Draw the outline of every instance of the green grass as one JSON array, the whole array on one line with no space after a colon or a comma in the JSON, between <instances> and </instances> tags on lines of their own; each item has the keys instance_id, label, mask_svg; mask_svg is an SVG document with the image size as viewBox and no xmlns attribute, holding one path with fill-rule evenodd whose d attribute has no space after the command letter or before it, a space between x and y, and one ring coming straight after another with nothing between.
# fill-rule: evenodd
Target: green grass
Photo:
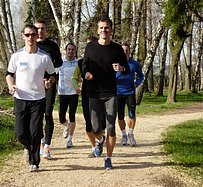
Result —
<instances>
[{"instance_id":1,"label":"green grass","mask_svg":"<svg viewBox=\"0 0 203 187\"><path fill-rule=\"evenodd\" d=\"M202 91L198 93L192 94L194 93L183 92L183 91L177 93L177 102L175 103L170 104L166 104L167 96L165 92L165 96L159 97L157 97L155 93L148 94L144 94L143 97L142 101L140 105L138 105L136 110L137 114L145 114L143 115L152 114L156 114L177 109L184 108L184 107L192 105L199 102L203 102L203 93Z\"/></svg>"},{"instance_id":2,"label":"green grass","mask_svg":"<svg viewBox=\"0 0 203 187\"><path fill-rule=\"evenodd\" d=\"M166 153L170 155L172 165L179 166L179 170L180 169L184 170L193 175L193 177L202 177L203 175L203 120L192 120L194 121L189 121L169 128L167 132L163 134L164 140L164 149Z\"/></svg>"},{"instance_id":3,"label":"green grass","mask_svg":"<svg viewBox=\"0 0 203 187\"><path fill-rule=\"evenodd\" d=\"M143 97L141 104L137 106L136 111L137 114L143 115L159 113L165 112L170 110L171 111L177 109L183 108L186 106L193 105L194 103L203 102L203 93L201 90L201 92L193 94L194 93L182 92L178 92L177 95L177 102L175 103L170 104L166 104L167 96L165 92L165 96L159 97L157 97L155 93L148 94L144 94ZM81 96L79 96L79 100L77 109L77 113L82 113ZM59 106L58 97L57 97L55 102L54 109L55 110L57 111Z\"/></svg>"},{"instance_id":4,"label":"green grass","mask_svg":"<svg viewBox=\"0 0 203 187\"><path fill-rule=\"evenodd\" d=\"M79 96L78 106L77 109L76 113L82 113L82 109L81 96ZM57 96L55 101L54 108L55 111L58 111L59 103L58 96Z\"/></svg>"},{"instance_id":5,"label":"green grass","mask_svg":"<svg viewBox=\"0 0 203 187\"><path fill-rule=\"evenodd\" d=\"M14 101L12 97L10 96L0 96L0 110L5 110L11 108L13 108L14 104Z\"/></svg>"},{"instance_id":6,"label":"green grass","mask_svg":"<svg viewBox=\"0 0 203 187\"><path fill-rule=\"evenodd\" d=\"M14 128L14 117L4 115L0 115L0 161L1 161L10 153L17 150L21 147L16 138Z\"/></svg>"}]
</instances>

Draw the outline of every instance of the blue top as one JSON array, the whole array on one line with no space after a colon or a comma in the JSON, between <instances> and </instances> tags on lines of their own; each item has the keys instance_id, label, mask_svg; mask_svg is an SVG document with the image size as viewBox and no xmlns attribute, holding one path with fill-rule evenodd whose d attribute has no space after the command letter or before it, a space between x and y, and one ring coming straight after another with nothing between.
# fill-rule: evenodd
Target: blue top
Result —
<instances>
[{"instance_id":1,"label":"blue top","mask_svg":"<svg viewBox=\"0 0 203 187\"><path fill-rule=\"evenodd\" d=\"M117 95L127 95L134 94L135 92L136 87L140 85L144 78L141 67L138 61L133 60L135 59L130 59L128 63L128 64L130 68L130 73L126 75L122 74L121 72L117 72L116 74L117 84Z\"/></svg>"}]
</instances>

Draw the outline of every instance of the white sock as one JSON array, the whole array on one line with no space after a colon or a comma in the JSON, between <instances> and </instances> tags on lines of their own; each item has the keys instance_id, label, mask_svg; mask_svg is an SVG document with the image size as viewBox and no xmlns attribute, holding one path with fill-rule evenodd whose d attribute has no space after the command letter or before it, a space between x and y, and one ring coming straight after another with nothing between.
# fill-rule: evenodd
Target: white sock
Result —
<instances>
[{"instance_id":1,"label":"white sock","mask_svg":"<svg viewBox=\"0 0 203 187\"><path fill-rule=\"evenodd\" d=\"M67 141L70 140L72 140L73 135L68 135Z\"/></svg>"},{"instance_id":2,"label":"white sock","mask_svg":"<svg viewBox=\"0 0 203 187\"><path fill-rule=\"evenodd\" d=\"M133 134L133 130L135 129L129 128L129 134Z\"/></svg>"},{"instance_id":3,"label":"white sock","mask_svg":"<svg viewBox=\"0 0 203 187\"><path fill-rule=\"evenodd\" d=\"M103 135L102 137L99 141L99 143L102 143L103 141Z\"/></svg>"},{"instance_id":4,"label":"white sock","mask_svg":"<svg viewBox=\"0 0 203 187\"><path fill-rule=\"evenodd\" d=\"M50 145L46 144L44 145L44 149L46 149L50 147L48 146Z\"/></svg>"},{"instance_id":5,"label":"white sock","mask_svg":"<svg viewBox=\"0 0 203 187\"><path fill-rule=\"evenodd\" d=\"M45 144L45 135L41 140L41 144Z\"/></svg>"},{"instance_id":6,"label":"white sock","mask_svg":"<svg viewBox=\"0 0 203 187\"><path fill-rule=\"evenodd\" d=\"M95 149L95 147L92 147L92 151L96 150Z\"/></svg>"},{"instance_id":7,"label":"white sock","mask_svg":"<svg viewBox=\"0 0 203 187\"><path fill-rule=\"evenodd\" d=\"M123 136L127 135L126 132L126 130L124 129L122 130L121 131Z\"/></svg>"},{"instance_id":8,"label":"white sock","mask_svg":"<svg viewBox=\"0 0 203 187\"><path fill-rule=\"evenodd\" d=\"M106 161L109 157L111 160L111 157L107 156L106 155L105 159Z\"/></svg>"}]
</instances>

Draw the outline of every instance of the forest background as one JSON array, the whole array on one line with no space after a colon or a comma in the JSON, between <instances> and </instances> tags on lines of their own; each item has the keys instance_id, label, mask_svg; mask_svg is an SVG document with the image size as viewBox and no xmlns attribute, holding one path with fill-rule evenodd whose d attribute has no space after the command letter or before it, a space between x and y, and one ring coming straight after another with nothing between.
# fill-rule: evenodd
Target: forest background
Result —
<instances>
[{"instance_id":1,"label":"forest background","mask_svg":"<svg viewBox=\"0 0 203 187\"><path fill-rule=\"evenodd\" d=\"M7 90L5 80L6 68L11 55L18 49L22 47L21 31L24 23L32 23L39 18L46 20L48 27L48 36L59 44L63 56L65 52L64 47L67 43L72 42L77 46L78 58L81 58L84 52L86 38L91 35L97 35L96 29L98 20L103 17L110 17L113 22L113 27L112 40L119 43L129 43L131 47L131 53L132 57L139 60L145 77L143 83L138 87L136 95L137 104L141 103L142 97L144 92L151 92L156 91L157 96L163 96L166 89L167 95L166 103L171 103L176 102L176 95L177 89L192 92L197 92L202 90L202 60L203 38L203 2L200 0L94 0L33 0L23 0L19 1L15 0L1 0L0 3L0 67L0 92L2 93Z\"/></svg>"}]
</instances>

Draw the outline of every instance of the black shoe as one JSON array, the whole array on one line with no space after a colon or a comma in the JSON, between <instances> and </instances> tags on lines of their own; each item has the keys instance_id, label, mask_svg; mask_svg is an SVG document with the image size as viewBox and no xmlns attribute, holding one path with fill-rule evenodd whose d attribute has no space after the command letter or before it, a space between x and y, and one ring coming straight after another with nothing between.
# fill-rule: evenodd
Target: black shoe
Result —
<instances>
[{"instance_id":1,"label":"black shoe","mask_svg":"<svg viewBox=\"0 0 203 187\"><path fill-rule=\"evenodd\" d=\"M95 148L94 153L97 158L98 157L102 154L103 150L103 144L105 140L105 136L103 134L103 142L101 143L98 141L97 140Z\"/></svg>"},{"instance_id":2,"label":"black shoe","mask_svg":"<svg viewBox=\"0 0 203 187\"><path fill-rule=\"evenodd\" d=\"M95 158L96 157L94 151L92 153L88 155L88 158Z\"/></svg>"},{"instance_id":3,"label":"black shoe","mask_svg":"<svg viewBox=\"0 0 203 187\"><path fill-rule=\"evenodd\" d=\"M105 161L104 166L106 170L109 170L113 168L111 161L111 160L112 159L109 158L105 159Z\"/></svg>"}]
</instances>

